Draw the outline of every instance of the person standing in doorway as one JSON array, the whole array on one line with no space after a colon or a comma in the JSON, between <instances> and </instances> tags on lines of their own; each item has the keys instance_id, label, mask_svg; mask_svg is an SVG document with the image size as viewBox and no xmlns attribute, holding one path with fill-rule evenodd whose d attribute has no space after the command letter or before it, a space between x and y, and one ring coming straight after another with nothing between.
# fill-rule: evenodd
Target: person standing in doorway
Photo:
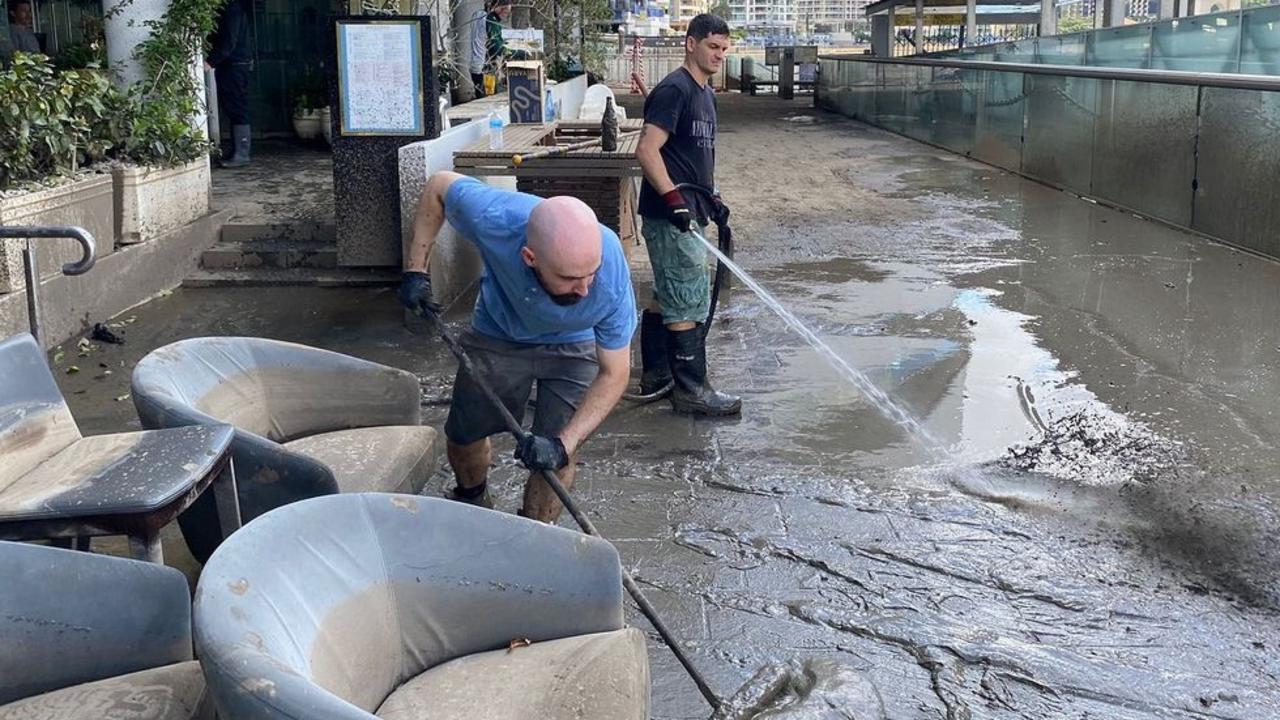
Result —
<instances>
[{"instance_id":1,"label":"person standing in doorway","mask_svg":"<svg viewBox=\"0 0 1280 720\"><path fill-rule=\"evenodd\" d=\"M34 31L34 17L31 3L27 0L17 0L10 5L9 16L9 33L13 51L27 53L42 53L38 38Z\"/></svg>"},{"instance_id":2,"label":"person standing in doorway","mask_svg":"<svg viewBox=\"0 0 1280 720\"><path fill-rule=\"evenodd\" d=\"M650 91L644 105L644 124L636 152L644 174L639 206L642 228L654 274L654 302L642 314L641 341L643 372L640 392L650 394L673 382L671 401L675 412L708 416L737 415L741 410L741 398L713 390L707 376L705 322L710 306L710 283L706 266L707 250L692 230L704 230L708 221L727 213L718 196L679 190L677 184L694 184L713 191L717 116L715 98L708 79L720 69L730 44L729 29L724 19L705 13L690 20L685 39L684 63Z\"/></svg>"},{"instance_id":3,"label":"person standing in doorway","mask_svg":"<svg viewBox=\"0 0 1280 720\"><path fill-rule=\"evenodd\" d=\"M218 99L224 118L230 123L233 143L231 156L221 162L222 167L242 167L250 163L251 131L249 108L249 85L254 59L252 39L252 9L248 0L230 0L221 13L212 42L212 49L205 63L205 68L215 70Z\"/></svg>"},{"instance_id":4,"label":"person standing in doorway","mask_svg":"<svg viewBox=\"0 0 1280 720\"><path fill-rule=\"evenodd\" d=\"M528 58L527 52L510 48L502 34L504 24L512 13L512 0L487 0L488 9L483 23L484 41L484 62L481 70L473 70L473 82L478 72L482 89L484 73L497 77L503 65L509 60L524 60ZM478 37L474 44L479 45ZM481 95L481 91L477 91L477 96ZM473 52L479 52L477 47Z\"/></svg>"}]
</instances>

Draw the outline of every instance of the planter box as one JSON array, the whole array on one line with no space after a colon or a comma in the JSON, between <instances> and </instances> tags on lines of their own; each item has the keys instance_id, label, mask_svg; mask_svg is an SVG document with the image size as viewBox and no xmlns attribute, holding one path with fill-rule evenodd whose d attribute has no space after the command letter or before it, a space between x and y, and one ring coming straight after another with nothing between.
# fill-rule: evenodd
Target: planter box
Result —
<instances>
[{"instance_id":1,"label":"planter box","mask_svg":"<svg viewBox=\"0 0 1280 720\"><path fill-rule=\"evenodd\" d=\"M187 224L209 213L210 167L206 157L187 164L171 168L159 168L143 166L117 166L113 172L115 180L114 201L116 220L115 234L120 244L133 244L152 240Z\"/></svg>"},{"instance_id":2,"label":"planter box","mask_svg":"<svg viewBox=\"0 0 1280 720\"><path fill-rule=\"evenodd\" d=\"M0 198L0 225L77 225L89 231L96 239L98 259L107 256L114 250L116 225L113 201L113 179L109 173L82 175L64 184ZM26 240L2 240L0 244L0 293L20 291L25 287L22 253ZM42 279L58 275L63 264L80 258L79 243L69 240L43 240L38 242L37 257Z\"/></svg>"}]
</instances>

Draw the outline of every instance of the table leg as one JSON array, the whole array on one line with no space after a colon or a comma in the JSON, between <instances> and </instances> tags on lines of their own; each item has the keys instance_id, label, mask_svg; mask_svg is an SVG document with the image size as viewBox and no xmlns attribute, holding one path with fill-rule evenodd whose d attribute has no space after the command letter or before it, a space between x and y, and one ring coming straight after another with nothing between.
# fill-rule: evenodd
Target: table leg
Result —
<instances>
[{"instance_id":1,"label":"table leg","mask_svg":"<svg viewBox=\"0 0 1280 720\"><path fill-rule=\"evenodd\" d=\"M91 536L76 536L74 543L74 549L83 552L91 552Z\"/></svg>"},{"instance_id":2,"label":"table leg","mask_svg":"<svg viewBox=\"0 0 1280 720\"><path fill-rule=\"evenodd\" d=\"M163 564L163 554L159 532L146 535L129 535L129 542L130 553L136 559L158 564Z\"/></svg>"},{"instance_id":3,"label":"table leg","mask_svg":"<svg viewBox=\"0 0 1280 720\"><path fill-rule=\"evenodd\" d=\"M225 468L213 482L213 489L222 538L226 538L241 527L241 518L236 479L233 460L229 460Z\"/></svg>"}]
</instances>

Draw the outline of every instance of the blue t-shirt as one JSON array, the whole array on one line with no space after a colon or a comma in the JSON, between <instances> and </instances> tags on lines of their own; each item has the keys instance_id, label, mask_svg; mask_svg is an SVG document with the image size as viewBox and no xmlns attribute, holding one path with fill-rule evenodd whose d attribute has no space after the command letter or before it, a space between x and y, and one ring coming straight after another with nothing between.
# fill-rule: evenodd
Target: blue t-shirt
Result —
<instances>
[{"instance_id":1,"label":"blue t-shirt","mask_svg":"<svg viewBox=\"0 0 1280 720\"><path fill-rule=\"evenodd\" d=\"M585 298L572 306L557 305L541 286L532 268L527 266L519 253L526 243L526 225L533 208L543 198L488 186L473 178L462 178L453 183L445 197L446 219L458 232L476 244L485 265L472 322L475 331L500 339L525 344L560 344L594 340L601 347L612 351L628 346L636 327L636 306L627 262L617 235L602 224L602 263Z\"/></svg>"}]
</instances>

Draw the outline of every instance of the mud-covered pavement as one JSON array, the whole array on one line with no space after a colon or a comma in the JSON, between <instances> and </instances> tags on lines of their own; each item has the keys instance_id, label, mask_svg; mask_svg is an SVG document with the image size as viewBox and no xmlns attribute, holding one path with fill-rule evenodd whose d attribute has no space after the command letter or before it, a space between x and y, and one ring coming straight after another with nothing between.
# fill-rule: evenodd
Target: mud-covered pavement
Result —
<instances>
[{"instance_id":1,"label":"mud-covered pavement","mask_svg":"<svg viewBox=\"0 0 1280 720\"><path fill-rule=\"evenodd\" d=\"M722 96L719 182L733 213L738 260L843 356L908 405L963 463L936 467L754 299L735 287L710 338L717 385L745 396L741 420L712 422L675 417L664 404L620 407L586 449L576 494L723 694L728 694L765 662L800 657L841 660L872 680L891 718L1280 718L1277 515L1280 420L1280 266L843 119L775 99ZM424 376L424 403L431 422L441 423L452 367L437 345L405 331L389 290L183 290L126 314L129 344L94 356L116 372L60 376L78 418L90 433L137 426L126 394L128 366L149 347L192 334L252 334L306 342L415 370ZM674 660L651 636L655 718L702 718L708 712ZM503 441L494 475L501 509L514 511L523 478ZM438 494L447 470L427 490Z\"/></svg>"}]
</instances>

